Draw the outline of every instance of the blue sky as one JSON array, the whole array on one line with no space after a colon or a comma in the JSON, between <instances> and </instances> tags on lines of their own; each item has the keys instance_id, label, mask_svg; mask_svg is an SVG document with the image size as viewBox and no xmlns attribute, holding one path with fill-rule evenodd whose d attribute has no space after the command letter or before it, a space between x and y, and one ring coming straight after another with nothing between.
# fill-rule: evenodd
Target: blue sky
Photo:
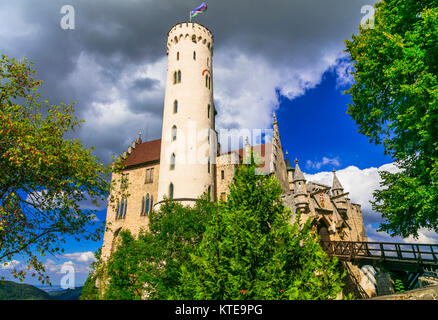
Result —
<instances>
[{"instance_id":1,"label":"blue sky","mask_svg":"<svg viewBox=\"0 0 438 320\"><path fill-rule=\"evenodd\" d=\"M358 133L355 123L346 113L350 97L342 93L351 83L352 79L348 72L352 67L344 51L344 41L357 31L363 17L362 8L374 4L375 0L292 0L288 1L272 0L269 7L262 0L208 1L208 11L196 17L196 21L213 30L215 47L213 74L217 129L235 130L271 128L273 111L277 114L283 149L288 150L291 161L298 157L302 169L308 179L331 184L333 168L353 202L361 204L369 240L412 241L416 239L393 238L375 231L382 219L371 207L372 191L379 187L379 170L396 170L390 157L384 155L382 147L370 144L367 138ZM162 115L167 58L165 49L167 32L175 23L187 20L188 12L199 5L198 0L154 0L146 1L94 0L72 0L68 2L75 8L75 30L65 30L60 27L61 9L66 2L59 0L27 0L0 2L0 52L19 59L25 56L35 62L36 78L44 81L40 94L52 103L77 101L76 115L86 123L73 135L89 147L95 146L94 154L108 164L112 155L124 152L141 130L146 141L161 138ZM64 255L56 257L42 257L54 284L60 284L62 264L73 265L76 269L76 285L82 284L88 274L87 267L93 260L92 254L102 245L102 241L67 241ZM22 268L23 258L16 255L13 263L0 267L0 274L7 274L12 267ZM438 236L427 230L422 230L418 242L438 242ZM106 210L101 210L96 216L101 221L105 220ZM36 279L28 278L26 282L36 284Z\"/></svg>"}]
</instances>

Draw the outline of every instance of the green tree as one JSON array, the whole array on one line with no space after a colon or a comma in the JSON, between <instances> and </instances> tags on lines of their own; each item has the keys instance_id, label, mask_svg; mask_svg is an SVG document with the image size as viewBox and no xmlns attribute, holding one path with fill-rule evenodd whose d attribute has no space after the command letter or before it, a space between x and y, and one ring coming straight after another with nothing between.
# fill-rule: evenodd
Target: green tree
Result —
<instances>
[{"instance_id":1,"label":"green tree","mask_svg":"<svg viewBox=\"0 0 438 320\"><path fill-rule=\"evenodd\" d=\"M209 222L201 243L195 253L191 255L191 264L182 265L183 270L181 291L173 296L178 299L300 299L333 299L340 293L342 285L341 276L337 269L337 262L329 258L319 245L319 240L311 232L310 220L303 225L299 223L300 215L296 216L296 222L291 224L292 212L283 205L281 198L282 189L275 177L256 174L256 165L242 166L236 171L233 182L230 186L230 193L226 202L220 202L217 209Z\"/></svg>"},{"instance_id":2,"label":"green tree","mask_svg":"<svg viewBox=\"0 0 438 320\"><path fill-rule=\"evenodd\" d=\"M81 123L74 115L73 105L50 105L48 101L41 102L38 89L42 82L33 80L33 64L25 58L20 62L2 55L0 61L0 264L7 263L17 254L28 264L27 268L12 273L22 281L28 270L32 270L32 276L38 275L41 282L48 283L50 279L46 276L44 267L40 259L46 254L56 255L64 251L62 246L67 236L79 240L87 239L98 240L103 227L96 224L95 214L97 210L81 210L81 202L88 199L96 204L106 199L109 191L109 175L111 171L91 155L92 149L86 149L77 139L67 139L65 135L71 133Z\"/></svg>"},{"instance_id":3,"label":"green tree","mask_svg":"<svg viewBox=\"0 0 438 320\"><path fill-rule=\"evenodd\" d=\"M101 267L104 273L102 282L108 281L103 290L103 298L121 300L144 299L170 299L174 293L180 291L182 266L190 261L190 255L200 242L208 220L215 206L205 194L193 207L184 206L172 200L166 200L161 206L159 210L152 211L149 216L149 230L140 232L137 238L128 231L121 231L119 235L120 239L115 250L105 264ZM89 278L96 278L96 273L92 273Z\"/></svg>"},{"instance_id":4,"label":"green tree","mask_svg":"<svg viewBox=\"0 0 438 320\"><path fill-rule=\"evenodd\" d=\"M401 172L395 173L381 172L382 190L374 192L373 208L382 214L385 221L378 230L405 237L418 235L419 228L429 228L438 232L438 39L438 0L382 0L376 4L375 27L366 29L360 27L359 35L353 35L351 40L346 41L346 49L354 63L354 76L355 82L346 93L352 94L352 102L347 111L359 126L359 132L367 136L371 142L384 145L385 153L392 156Z\"/></svg>"}]
</instances>

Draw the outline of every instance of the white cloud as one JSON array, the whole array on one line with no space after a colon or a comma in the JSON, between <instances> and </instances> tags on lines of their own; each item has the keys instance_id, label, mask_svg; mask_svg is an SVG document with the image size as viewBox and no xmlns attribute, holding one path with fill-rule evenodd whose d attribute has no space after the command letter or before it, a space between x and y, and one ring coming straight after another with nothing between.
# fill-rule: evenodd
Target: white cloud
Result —
<instances>
[{"instance_id":1,"label":"white cloud","mask_svg":"<svg viewBox=\"0 0 438 320\"><path fill-rule=\"evenodd\" d=\"M95 257L93 253L90 251L86 251L88 252L80 252L63 254L62 257L69 259L71 259L77 262L86 263L90 263L95 261Z\"/></svg>"},{"instance_id":2,"label":"white cloud","mask_svg":"<svg viewBox=\"0 0 438 320\"><path fill-rule=\"evenodd\" d=\"M311 169L311 168L316 169L321 169L322 166L329 165L336 167L339 167L340 165L339 158L337 157L333 158L329 158L324 156L322 160L320 161L315 161L307 160L306 164L306 168Z\"/></svg>"},{"instance_id":3,"label":"white cloud","mask_svg":"<svg viewBox=\"0 0 438 320\"><path fill-rule=\"evenodd\" d=\"M21 264L21 262L16 260L12 260L8 262L6 262L0 265L0 269L5 270L10 270L14 269Z\"/></svg>"}]
</instances>

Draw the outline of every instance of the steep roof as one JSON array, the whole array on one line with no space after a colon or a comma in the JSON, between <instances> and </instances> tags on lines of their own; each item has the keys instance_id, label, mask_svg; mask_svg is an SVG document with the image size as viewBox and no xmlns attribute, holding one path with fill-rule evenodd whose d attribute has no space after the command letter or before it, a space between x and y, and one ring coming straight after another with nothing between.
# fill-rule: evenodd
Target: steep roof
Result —
<instances>
[{"instance_id":1,"label":"steep roof","mask_svg":"<svg viewBox=\"0 0 438 320\"><path fill-rule=\"evenodd\" d=\"M332 189L335 190L340 190L342 189L343 191L343 188L339 180L336 175L336 171L334 169L333 172L333 176L334 174L333 183Z\"/></svg>"},{"instance_id":2,"label":"steep roof","mask_svg":"<svg viewBox=\"0 0 438 320\"><path fill-rule=\"evenodd\" d=\"M160 160L161 142L161 139L149 141L138 144L136 147L123 163L127 167L129 167L144 164L149 162L156 161Z\"/></svg>"},{"instance_id":3,"label":"steep roof","mask_svg":"<svg viewBox=\"0 0 438 320\"><path fill-rule=\"evenodd\" d=\"M296 181L305 181L304 175L303 174L298 164L298 160L296 159L295 161L296 165L294 174L293 179L294 183Z\"/></svg>"}]
</instances>

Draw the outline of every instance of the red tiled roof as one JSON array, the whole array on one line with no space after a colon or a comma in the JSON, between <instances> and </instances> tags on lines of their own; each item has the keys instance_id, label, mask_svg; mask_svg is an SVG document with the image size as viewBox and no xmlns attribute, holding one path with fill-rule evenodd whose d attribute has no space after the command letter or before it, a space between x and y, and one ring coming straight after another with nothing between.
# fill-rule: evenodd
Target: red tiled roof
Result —
<instances>
[{"instance_id":1,"label":"red tiled roof","mask_svg":"<svg viewBox=\"0 0 438 320\"><path fill-rule=\"evenodd\" d=\"M149 141L139 144L127 158L124 162L124 165L127 167L138 165L150 162L160 160L161 143L161 139L157 140Z\"/></svg>"}]
</instances>

